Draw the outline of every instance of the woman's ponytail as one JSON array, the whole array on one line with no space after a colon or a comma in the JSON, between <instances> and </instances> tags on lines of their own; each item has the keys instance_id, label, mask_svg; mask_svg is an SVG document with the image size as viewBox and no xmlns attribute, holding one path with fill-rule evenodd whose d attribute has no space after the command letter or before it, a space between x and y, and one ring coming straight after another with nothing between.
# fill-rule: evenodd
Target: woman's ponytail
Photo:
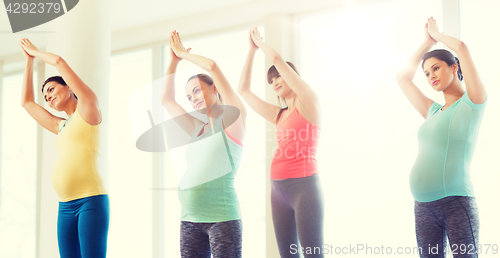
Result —
<instances>
[{"instance_id":1,"label":"woman's ponytail","mask_svg":"<svg viewBox=\"0 0 500 258\"><path fill-rule=\"evenodd\" d=\"M458 79L461 81L463 80L463 76L459 60L456 56L455 59L458 69L457 72Z\"/></svg>"}]
</instances>

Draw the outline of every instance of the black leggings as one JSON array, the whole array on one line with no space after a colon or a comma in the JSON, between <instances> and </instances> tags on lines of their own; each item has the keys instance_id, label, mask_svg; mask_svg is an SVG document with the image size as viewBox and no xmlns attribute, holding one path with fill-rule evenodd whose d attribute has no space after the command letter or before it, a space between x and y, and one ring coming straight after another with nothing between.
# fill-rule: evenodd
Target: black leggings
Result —
<instances>
[{"instance_id":1,"label":"black leggings","mask_svg":"<svg viewBox=\"0 0 500 258\"><path fill-rule=\"evenodd\" d=\"M450 196L431 202L419 202L415 201L415 220L417 241L422 258L442 258L446 257L447 239L449 240L449 245L448 250L452 253L454 258L473 258L478 257L477 252L478 245L479 219L475 198L462 196Z\"/></svg>"},{"instance_id":2,"label":"black leggings","mask_svg":"<svg viewBox=\"0 0 500 258\"><path fill-rule=\"evenodd\" d=\"M279 181L272 180L271 204L274 228L281 258L290 257L299 257L299 250L303 250L304 257L324 257L322 252L323 242L323 223L324 217L323 196L321 186L319 180L319 176L315 174L311 176L303 178L296 178ZM299 239L300 245L303 249L299 249Z\"/></svg>"},{"instance_id":3,"label":"black leggings","mask_svg":"<svg viewBox=\"0 0 500 258\"><path fill-rule=\"evenodd\" d=\"M213 254L213 258L223 258L227 257L236 258L241 258L242 254L242 225L241 220L233 220L231 221L213 223L196 223L184 221L181 221L181 237L180 241L181 253L181 258L211 258L211 254Z\"/></svg>"}]
</instances>

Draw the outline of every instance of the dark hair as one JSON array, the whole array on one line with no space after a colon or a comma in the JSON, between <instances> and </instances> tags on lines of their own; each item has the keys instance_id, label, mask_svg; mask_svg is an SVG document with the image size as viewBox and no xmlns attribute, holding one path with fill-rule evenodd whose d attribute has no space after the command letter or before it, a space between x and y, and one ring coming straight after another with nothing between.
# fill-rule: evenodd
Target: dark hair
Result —
<instances>
[{"instance_id":1,"label":"dark hair","mask_svg":"<svg viewBox=\"0 0 500 258\"><path fill-rule=\"evenodd\" d=\"M422 58L422 67L423 69L424 62L428 59L432 57L445 62L446 63L451 67L453 64L457 64L458 69L457 72L458 79L461 81L463 80L463 76L461 68L459 61L459 59L453 55L450 51L443 49L438 49L426 53Z\"/></svg>"},{"instance_id":2,"label":"dark hair","mask_svg":"<svg viewBox=\"0 0 500 258\"><path fill-rule=\"evenodd\" d=\"M191 76L187 81L186 84L190 81L196 78L200 81L201 81L210 86L214 84L213 78L206 74L200 74L202 73ZM220 93L218 93L218 97L221 102L223 102Z\"/></svg>"},{"instance_id":3,"label":"dark hair","mask_svg":"<svg viewBox=\"0 0 500 258\"><path fill-rule=\"evenodd\" d=\"M51 82L55 82L61 85L66 86L67 86L66 82L64 80L61 76L52 76L45 80L45 82L43 84L41 90L43 94L43 92L44 88L47 83ZM73 94L76 99L78 99L78 98L74 92Z\"/></svg>"},{"instance_id":4,"label":"dark hair","mask_svg":"<svg viewBox=\"0 0 500 258\"><path fill-rule=\"evenodd\" d=\"M275 65L272 65L268 70L267 76L267 80L269 84L271 84L271 80L279 75L279 73L276 68ZM286 63L298 74L300 75L297 70L294 64L288 61Z\"/></svg>"},{"instance_id":5,"label":"dark hair","mask_svg":"<svg viewBox=\"0 0 500 258\"><path fill-rule=\"evenodd\" d=\"M281 99L281 97L279 96L277 96L278 103L281 109L277 115L276 120L276 124L277 124L282 113L284 111L289 108L288 107L285 99ZM271 84L271 80L279 75L279 73L276 68L275 65L272 65L268 70L267 76L267 80L269 84ZM299 71L298 73L297 69L294 64L288 61L286 63L300 76Z\"/></svg>"}]
</instances>

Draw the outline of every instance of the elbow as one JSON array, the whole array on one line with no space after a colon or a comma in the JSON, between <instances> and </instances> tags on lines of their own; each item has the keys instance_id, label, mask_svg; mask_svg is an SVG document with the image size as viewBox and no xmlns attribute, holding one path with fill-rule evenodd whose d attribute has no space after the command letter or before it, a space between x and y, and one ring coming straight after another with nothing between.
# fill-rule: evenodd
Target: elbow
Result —
<instances>
[{"instance_id":1,"label":"elbow","mask_svg":"<svg viewBox=\"0 0 500 258\"><path fill-rule=\"evenodd\" d=\"M461 52L466 51L468 50L467 45L462 41L460 41L457 46L457 50L456 51L457 53Z\"/></svg>"},{"instance_id":2,"label":"elbow","mask_svg":"<svg viewBox=\"0 0 500 258\"><path fill-rule=\"evenodd\" d=\"M161 102L162 106L166 107L172 104L172 103L176 103L175 99L174 98L170 98L166 97L162 99Z\"/></svg>"},{"instance_id":3,"label":"elbow","mask_svg":"<svg viewBox=\"0 0 500 258\"><path fill-rule=\"evenodd\" d=\"M411 82L411 80L404 76L399 75L397 76L396 77L396 81L400 88L403 88L404 85L407 85L408 82Z\"/></svg>"},{"instance_id":4,"label":"elbow","mask_svg":"<svg viewBox=\"0 0 500 258\"><path fill-rule=\"evenodd\" d=\"M400 86L405 83L410 82L413 80L413 75L409 73L405 70L401 70L396 76L395 78L397 82Z\"/></svg>"},{"instance_id":5,"label":"elbow","mask_svg":"<svg viewBox=\"0 0 500 258\"><path fill-rule=\"evenodd\" d=\"M28 105L30 102L26 100L21 100L21 106L25 109L27 109Z\"/></svg>"},{"instance_id":6,"label":"elbow","mask_svg":"<svg viewBox=\"0 0 500 258\"><path fill-rule=\"evenodd\" d=\"M168 104L170 100L166 98L162 98L161 100L161 104L164 106L168 105Z\"/></svg>"},{"instance_id":7,"label":"elbow","mask_svg":"<svg viewBox=\"0 0 500 258\"><path fill-rule=\"evenodd\" d=\"M59 66L65 62L65 60L60 56L56 56L54 60L53 61L54 66L58 67Z\"/></svg>"},{"instance_id":8,"label":"elbow","mask_svg":"<svg viewBox=\"0 0 500 258\"><path fill-rule=\"evenodd\" d=\"M239 88L241 89L237 89L239 90L237 91L240 96L245 99L247 95L247 94L251 92L249 88Z\"/></svg>"},{"instance_id":9,"label":"elbow","mask_svg":"<svg viewBox=\"0 0 500 258\"><path fill-rule=\"evenodd\" d=\"M161 104L167 111L169 108L169 101L162 100L161 103Z\"/></svg>"},{"instance_id":10,"label":"elbow","mask_svg":"<svg viewBox=\"0 0 500 258\"><path fill-rule=\"evenodd\" d=\"M398 74L395 78L398 84L401 85L401 82L405 81L404 80L404 76L403 76L400 74Z\"/></svg>"},{"instance_id":11,"label":"elbow","mask_svg":"<svg viewBox=\"0 0 500 258\"><path fill-rule=\"evenodd\" d=\"M246 99L246 97L247 91L243 90L238 90L238 94L244 99Z\"/></svg>"},{"instance_id":12,"label":"elbow","mask_svg":"<svg viewBox=\"0 0 500 258\"><path fill-rule=\"evenodd\" d=\"M273 53L269 58L272 64L276 64L279 60L282 60L282 58L279 53Z\"/></svg>"},{"instance_id":13,"label":"elbow","mask_svg":"<svg viewBox=\"0 0 500 258\"><path fill-rule=\"evenodd\" d=\"M162 89L162 91L160 97L160 103L164 106L169 104L173 102L175 102L175 92L166 91L166 89ZM167 88L171 86L173 86L171 85L169 86L167 86Z\"/></svg>"},{"instance_id":14,"label":"elbow","mask_svg":"<svg viewBox=\"0 0 500 258\"><path fill-rule=\"evenodd\" d=\"M217 63L214 61L210 59L208 62L208 71L211 72L212 72L218 69Z\"/></svg>"}]
</instances>

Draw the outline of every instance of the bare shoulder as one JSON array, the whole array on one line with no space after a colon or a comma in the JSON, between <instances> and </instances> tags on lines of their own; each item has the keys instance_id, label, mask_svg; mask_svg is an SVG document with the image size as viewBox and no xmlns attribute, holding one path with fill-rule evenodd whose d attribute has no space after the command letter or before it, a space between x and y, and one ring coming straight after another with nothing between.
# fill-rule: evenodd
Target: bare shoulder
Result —
<instances>
[{"instance_id":1,"label":"bare shoulder","mask_svg":"<svg viewBox=\"0 0 500 258\"><path fill-rule=\"evenodd\" d=\"M245 137L245 126L244 119L241 112L237 112L239 113L233 115L225 116L222 119L224 130L237 140L241 142L243 142L243 141Z\"/></svg>"},{"instance_id":2,"label":"bare shoulder","mask_svg":"<svg viewBox=\"0 0 500 258\"><path fill-rule=\"evenodd\" d=\"M304 118L309 122L318 127L321 127L321 106L320 108L319 102L315 102L310 105L306 106L300 101L298 101L296 107L297 109Z\"/></svg>"},{"instance_id":3,"label":"bare shoulder","mask_svg":"<svg viewBox=\"0 0 500 258\"><path fill-rule=\"evenodd\" d=\"M97 107L89 107L84 105L80 105L80 103L78 103L76 111L75 109L75 114L77 111L85 122L91 125L99 125L102 121L102 115L101 110Z\"/></svg>"}]
</instances>

